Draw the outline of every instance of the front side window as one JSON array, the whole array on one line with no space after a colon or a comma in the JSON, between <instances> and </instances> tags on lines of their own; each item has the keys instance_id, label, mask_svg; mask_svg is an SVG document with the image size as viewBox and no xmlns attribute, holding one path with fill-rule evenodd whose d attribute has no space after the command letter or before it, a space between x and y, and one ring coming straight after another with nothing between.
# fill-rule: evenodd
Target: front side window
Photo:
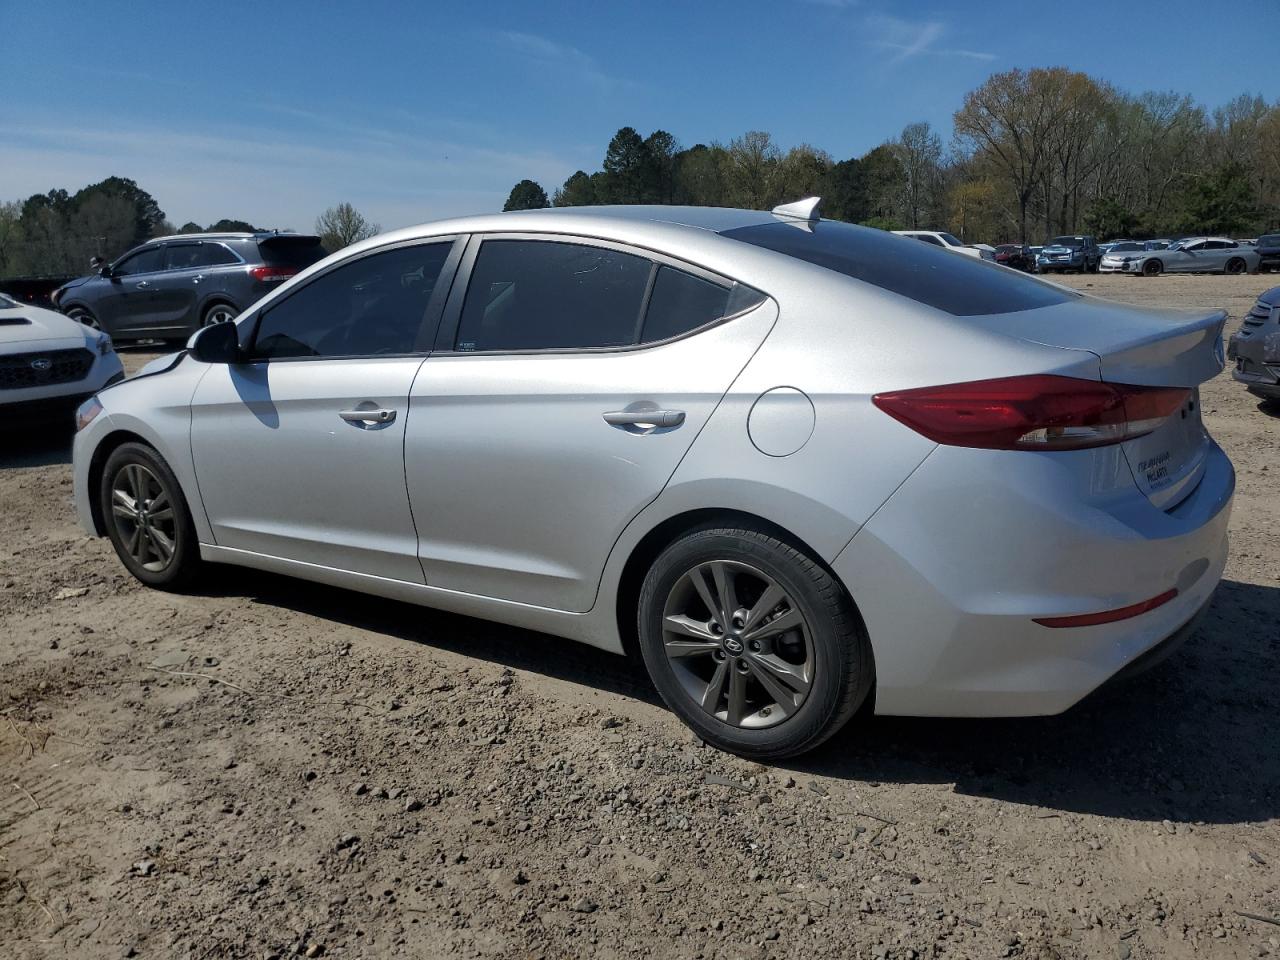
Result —
<instances>
[{"instance_id":1,"label":"front side window","mask_svg":"<svg viewBox=\"0 0 1280 960\"><path fill-rule=\"evenodd\" d=\"M481 245L470 278L456 340L457 351L537 350L624 346L635 342L652 264L649 259L605 248L564 241L486 240Z\"/></svg>"},{"instance_id":2,"label":"front side window","mask_svg":"<svg viewBox=\"0 0 1280 960\"><path fill-rule=\"evenodd\" d=\"M257 359L354 357L410 354L424 350L424 322L432 294L453 244L449 241L398 248L359 258L313 280L265 310L259 322L251 354Z\"/></svg>"},{"instance_id":3,"label":"front side window","mask_svg":"<svg viewBox=\"0 0 1280 960\"><path fill-rule=\"evenodd\" d=\"M1234 241L1224 240L1209 240L1204 245L1205 249L1218 250L1235 248L1238 246Z\"/></svg>"},{"instance_id":4,"label":"front side window","mask_svg":"<svg viewBox=\"0 0 1280 960\"><path fill-rule=\"evenodd\" d=\"M112 271L113 275L122 276L156 272L164 269L164 251L160 246L146 248L127 257L114 267Z\"/></svg>"}]
</instances>

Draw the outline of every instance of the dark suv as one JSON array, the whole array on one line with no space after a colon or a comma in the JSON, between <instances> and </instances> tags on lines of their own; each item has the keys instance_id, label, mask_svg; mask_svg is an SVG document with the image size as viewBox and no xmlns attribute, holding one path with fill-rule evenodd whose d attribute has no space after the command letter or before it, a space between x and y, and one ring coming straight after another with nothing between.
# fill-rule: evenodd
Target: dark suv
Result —
<instances>
[{"instance_id":1,"label":"dark suv","mask_svg":"<svg viewBox=\"0 0 1280 960\"><path fill-rule=\"evenodd\" d=\"M1256 242L1255 247L1261 258L1259 271L1264 273L1275 270L1280 271L1280 234L1272 234L1259 237Z\"/></svg>"},{"instance_id":2,"label":"dark suv","mask_svg":"<svg viewBox=\"0 0 1280 960\"><path fill-rule=\"evenodd\" d=\"M157 339L183 341L200 326L230 320L272 288L327 255L318 237L289 233L208 233L157 238L125 254L97 274L76 279L55 290L51 298L58 309L74 319L108 333L115 340Z\"/></svg>"}]
</instances>

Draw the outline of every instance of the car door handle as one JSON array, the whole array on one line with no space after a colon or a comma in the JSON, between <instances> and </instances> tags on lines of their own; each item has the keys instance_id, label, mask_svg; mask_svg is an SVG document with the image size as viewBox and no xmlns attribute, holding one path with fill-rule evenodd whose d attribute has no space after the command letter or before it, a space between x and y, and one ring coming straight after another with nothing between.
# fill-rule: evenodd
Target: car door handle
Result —
<instances>
[{"instance_id":1,"label":"car door handle","mask_svg":"<svg viewBox=\"0 0 1280 960\"><path fill-rule=\"evenodd\" d=\"M639 410L624 410L607 412L603 414L604 421L613 426L625 427L630 426L660 428L670 428L680 426L685 421L685 412L680 410L643 409Z\"/></svg>"},{"instance_id":2,"label":"car door handle","mask_svg":"<svg viewBox=\"0 0 1280 960\"><path fill-rule=\"evenodd\" d=\"M144 280L136 283L136 287L139 289L145 289L151 286L150 282Z\"/></svg>"},{"instance_id":3,"label":"car door handle","mask_svg":"<svg viewBox=\"0 0 1280 960\"><path fill-rule=\"evenodd\" d=\"M345 421L353 423L378 424L388 424L394 421L396 417L396 410L381 408L373 409L357 409L340 411L338 416Z\"/></svg>"},{"instance_id":4,"label":"car door handle","mask_svg":"<svg viewBox=\"0 0 1280 960\"><path fill-rule=\"evenodd\" d=\"M198 275L191 279L193 283L198 283L205 279L203 275Z\"/></svg>"}]
</instances>

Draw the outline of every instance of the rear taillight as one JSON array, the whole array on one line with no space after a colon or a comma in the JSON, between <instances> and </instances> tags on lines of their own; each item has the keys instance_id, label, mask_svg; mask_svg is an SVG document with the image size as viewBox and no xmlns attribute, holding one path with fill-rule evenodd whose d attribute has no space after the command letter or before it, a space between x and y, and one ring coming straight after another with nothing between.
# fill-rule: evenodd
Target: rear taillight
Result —
<instances>
[{"instance_id":1,"label":"rear taillight","mask_svg":"<svg viewBox=\"0 0 1280 960\"><path fill-rule=\"evenodd\" d=\"M298 270L294 268L273 266L258 266L250 268L249 273L255 280L269 282L277 282L285 280L297 274Z\"/></svg>"},{"instance_id":2,"label":"rear taillight","mask_svg":"<svg viewBox=\"0 0 1280 960\"><path fill-rule=\"evenodd\" d=\"M871 399L881 410L930 439L942 444L993 449L1059 450L1089 448L1122 442L1153 432L1189 398L1189 389L1112 384L1054 375L1033 375L962 383L877 394Z\"/></svg>"}]
</instances>

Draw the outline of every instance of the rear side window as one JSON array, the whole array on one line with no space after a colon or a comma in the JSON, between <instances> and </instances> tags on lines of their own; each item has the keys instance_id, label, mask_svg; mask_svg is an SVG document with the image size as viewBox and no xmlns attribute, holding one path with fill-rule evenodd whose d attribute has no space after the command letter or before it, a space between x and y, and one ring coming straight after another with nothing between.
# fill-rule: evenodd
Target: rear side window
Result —
<instances>
[{"instance_id":1,"label":"rear side window","mask_svg":"<svg viewBox=\"0 0 1280 960\"><path fill-rule=\"evenodd\" d=\"M668 266L659 266L646 313L641 339L644 343L668 339L689 332L723 317L727 312L730 289Z\"/></svg>"},{"instance_id":2,"label":"rear side window","mask_svg":"<svg viewBox=\"0 0 1280 960\"><path fill-rule=\"evenodd\" d=\"M1280 246L1280 235L1267 235L1260 237L1257 241L1257 246Z\"/></svg>"},{"instance_id":3,"label":"rear side window","mask_svg":"<svg viewBox=\"0 0 1280 960\"><path fill-rule=\"evenodd\" d=\"M1222 240L1210 240L1205 242L1204 249L1230 249L1238 246L1234 241Z\"/></svg>"},{"instance_id":4,"label":"rear side window","mask_svg":"<svg viewBox=\"0 0 1280 960\"><path fill-rule=\"evenodd\" d=\"M726 230L724 236L790 256L870 284L956 316L969 316L1018 312L1067 302L1079 296L1025 275L976 258L962 256L874 229L825 220L813 224L769 223Z\"/></svg>"},{"instance_id":5,"label":"rear side window","mask_svg":"<svg viewBox=\"0 0 1280 960\"><path fill-rule=\"evenodd\" d=\"M470 279L456 341L457 351L529 350L621 346L634 344L652 264L648 259L601 247L552 241L486 240L481 244Z\"/></svg>"},{"instance_id":6,"label":"rear side window","mask_svg":"<svg viewBox=\"0 0 1280 960\"><path fill-rule=\"evenodd\" d=\"M225 247L216 243L197 243L195 244L170 244L167 249L166 269L177 270L238 263L238 259Z\"/></svg>"},{"instance_id":7,"label":"rear side window","mask_svg":"<svg viewBox=\"0 0 1280 960\"><path fill-rule=\"evenodd\" d=\"M433 332L422 329L434 288L453 244L449 241L399 248L359 258L313 280L266 310L259 321L252 353L255 359L324 358L410 354L422 351L425 341Z\"/></svg>"}]
</instances>

